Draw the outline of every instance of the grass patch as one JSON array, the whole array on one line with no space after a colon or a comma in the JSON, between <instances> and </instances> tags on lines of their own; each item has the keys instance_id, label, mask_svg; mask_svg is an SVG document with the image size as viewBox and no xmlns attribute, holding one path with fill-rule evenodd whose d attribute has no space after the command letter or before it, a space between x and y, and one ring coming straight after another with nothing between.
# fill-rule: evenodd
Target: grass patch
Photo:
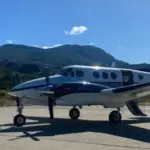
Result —
<instances>
[{"instance_id":1,"label":"grass patch","mask_svg":"<svg viewBox=\"0 0 150 150\"><path fill-rule=\"evenodd\" d=\"M11 106L16 105L16 103L12 97L7 94L7 91L3 90L0 90L0 106Z\"/></svg>"}]
</instances>

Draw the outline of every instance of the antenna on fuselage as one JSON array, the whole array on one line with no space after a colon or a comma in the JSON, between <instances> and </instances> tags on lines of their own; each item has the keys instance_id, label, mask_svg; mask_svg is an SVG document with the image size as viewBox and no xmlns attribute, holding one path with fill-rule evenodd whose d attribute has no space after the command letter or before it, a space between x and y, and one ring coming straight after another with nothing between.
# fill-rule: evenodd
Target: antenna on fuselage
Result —
<instances>
[{"instance_id":1,"label":"antenna on fuselage","mask_svg":"<svg viewBox=\"0 0 150 150\"><path fill-rule=\"evenodd\" d=\"M111 66L113 69L116 65L116 62L112 62Z\"/></svg>"}]
</instances>

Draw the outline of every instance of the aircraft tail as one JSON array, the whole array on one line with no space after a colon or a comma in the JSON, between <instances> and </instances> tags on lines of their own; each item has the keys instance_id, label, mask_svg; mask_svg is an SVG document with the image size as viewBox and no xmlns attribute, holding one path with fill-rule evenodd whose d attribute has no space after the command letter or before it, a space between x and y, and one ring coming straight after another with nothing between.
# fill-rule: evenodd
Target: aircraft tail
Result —
<instances>
[{"instance_id":1,"label":"aircraft tail","mask_svg":"<svg viewBox=\"0 0 150 150\"><path fill-rule=\"evenodd\" d=\"M136 116L148 116L146 114L142 112L142 111L139 107L137 102L133 100L129 100L131 101L126 102L126 105L131 113Z\"/></svg>"}]
</instances>

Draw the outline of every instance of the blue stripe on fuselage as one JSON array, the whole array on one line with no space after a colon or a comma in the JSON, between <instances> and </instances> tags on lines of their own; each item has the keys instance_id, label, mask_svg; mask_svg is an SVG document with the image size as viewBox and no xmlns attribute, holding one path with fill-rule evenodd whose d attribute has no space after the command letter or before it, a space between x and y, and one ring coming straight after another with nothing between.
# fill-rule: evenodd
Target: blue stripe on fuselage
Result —
<instances>
[{"instance_id":1,"label":"blue stripe on fuselage","mask_svg":"<svg viewBox=\"0 0 150 150\"><path fill-rule=\"evenodd\" d=\"M61 85L59 85L53 88L52 86L51 91L54 91L54 96L57 97L61 97L69 94L82 93L100 93L101 90L109 88L110 87L103 86L98 84L90 83L65 83Z\"/></svg>"},{"instance_id":2,"label":"blue stripe on fuselage","mask_svg":"<svg viewBox=\"0 0 150 150\"><path fill-rule=\"evenodd\" d=\"M91 82L89 83L94 83L99 84L103 86L107 86L111 88L119 87L123 86L123 82ZM29 86L18 88L16 88L12 89L12 92L24 90L34 89L43 87L53 85L55 84L48 84L50 85L44 84L40 84L38 85ZM134 84L136 84L135 82Z\"/></svg>"}]
</instances>

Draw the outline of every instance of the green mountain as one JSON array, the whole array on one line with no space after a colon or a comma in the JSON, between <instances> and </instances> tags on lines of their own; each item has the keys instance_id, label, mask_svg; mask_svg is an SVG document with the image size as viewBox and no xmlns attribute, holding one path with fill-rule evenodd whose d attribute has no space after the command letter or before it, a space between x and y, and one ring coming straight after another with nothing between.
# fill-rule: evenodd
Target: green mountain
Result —
<instances>
[{"instance_id":1,"label":"green mountain","mask_svg":"<svg viewBox=\"0 0 150 150\"><path fill-rule=\"evenodd\" d=\"M67 65L77 64L80 65L96 65L111 66L112 62L116 62L117 67L130 68L136 68L140 67L141 68L145 66L148 67L150 66L147 64L138 64L134 65L118 60L113 56L108 53L102 49L94 46L84 45L85 46L75 45L64 45L57 47L46 49L45 49L34 47L23 45L9 44L4 45L0 46L0 67L11 68L16 68L23 72L34 72L38 71L39 67L42 68L44 64L49 64L51 67L56 68L60 68Z\"/></svg>"}]
</instances>

